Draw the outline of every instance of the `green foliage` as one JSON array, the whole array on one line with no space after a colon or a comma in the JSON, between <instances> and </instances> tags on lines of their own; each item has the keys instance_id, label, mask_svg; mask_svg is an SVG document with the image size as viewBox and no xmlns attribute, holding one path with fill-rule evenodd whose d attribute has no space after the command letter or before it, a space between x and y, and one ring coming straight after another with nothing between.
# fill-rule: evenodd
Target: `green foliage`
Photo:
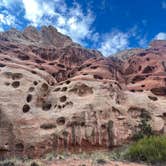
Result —
<instances>
[{"instance_id":1,"label":"green foliage","mask_svg":"<svg viewBox=\"0 0 166 166\"><path fill-rule=\"evenodd\" d=\"M149 136L148 137L153 135L152 129L149 123L150 117L146 112L142 112L141 116L141 120L139 125L138 126L138 132L137 130L133 137L133 140L138 140L145 137L145 136Z\"/></svg>"},{"instance_id":2,"label":"green foliage","mask_svg":"<svg viewBox=\"0 0 166 166\"><path fill-rule=\"evenodd\" d=\"M166 161L166 137L164 136L151 136L149 137L145 137L142 139L141 139L129 147L126 153L125 155L124 153L124 158L133 161L144 161L153 163L154 162L162 162Z\"/></svg>"},{"instance_id":3,"label":"green foliage","mask_svg":"<svg viewBox=\"0 0 166 166\"><path fill-rule=\"evenodd\" d=\"M150 125L151 124L147 124L149 123L144 119L142 119L141 122L138 127L140 129L134 134L133 139L134 140L138 140L145 137L146 136L152 136L153 134L152 129Z\"/></svg>"}]
</instances>

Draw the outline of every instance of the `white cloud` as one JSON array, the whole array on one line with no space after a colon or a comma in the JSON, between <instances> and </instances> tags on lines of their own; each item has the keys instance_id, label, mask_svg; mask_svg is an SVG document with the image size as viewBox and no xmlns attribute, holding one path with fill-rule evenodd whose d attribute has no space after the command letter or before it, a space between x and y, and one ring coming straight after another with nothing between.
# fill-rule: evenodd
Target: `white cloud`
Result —
<instances>
[{"instance_id":1,"label":"white cloud","mask_svg":"<svg viewBox=\"0 0 166 166\"><path fill-rule=\"evenodd\" d=\"M91 38L90 37L92 34L91 26L94 20L94 19L91 13L90 12L86 15L85 16L80 8L81 7L74 7L68 14L68 16L63 20L65 20L64 22L65 24L61 26L58 27L58 30L63 33L68 35L71 36L74 41L79 42L81 43L83 39L87 38Z\"/></svg>"},{"instance_id":2,"label":"white cloud","mask_svg":"<svg viewBox=\"0 0 166 166\"><path fill-rule=\"evenodd\" d=\"M157 40L166 40L166 33L162 32L161 32L159 33L155 36L156 41Z\"/></svg>"},{"instance_id":3,"label":"white cloud","mask_svg":"<svg viewBox=\"0 0 166 166\"><path fill-rule=\"evenodd\" d=\"M0 0L0 6L7 7L9 7L12 2L12 0Z\"/></svg>"},{"instance_id":4,"label":"white cloud","mask_svg":"<svg viewBox=\"0 0 166 166\"><path fill-rule=\"evenodd\" d=\"M5 25L13 27L15 26L15 17L11 15L8 13L5 14L1 13L0 14L0 32L4 31L4 27L3 29L4 25Z\"/></svg>"},{"instance_id":5,"label":"white cloud","mask_svg":"<svg viewBox=\"0 0 166 166\"><path fill-rule=\"evenodd\" d=\"M161 4L163 9L166 9L166 1L163 1Z\"/></svg>"},{"instance_id":6,"label":"white cloud","mask_svg":"<svg viewBox=\"0 0 166 166\"><path fill-rule=\"evenodd\" d=\"M98 50L102 52L104 56L105 55L106 56L117 53L117 52L125 49L129 47L129 35L127 33L119 32L113 32L110 34L106 34L103 38L102 43L101 41L100 48Z\"/></svg>"},{"instance_id":7,"label":"white cloud","mask_svg":"<svg viewBox=\"0 0 166 166\"><path fill-rule=\"evenodd\" d=\"M79 5L80 4L75 3L74 2L73 7L67 8L65 2L62 0L54 0L49 2L45 0L41 1L42 0L22 0L25 11L25 18L33 25L37 27L38 26L51 24L55 26L60 32L68 35L76 42L83 43L83 40L91 35L91 26L94 20L94 18L90 11L87 11L87 13L84 13Z\"/></svg>"},{"instance_id":8,"label":"white cloud","mask_svg":"<svg viewBox=\"0 0 166 166\"><path fill-rule=\"evenodd\" d=\"M51 6L49 7L48 7L47 3L45 7L45 3L41 2L43 1L33 0L23 0L23 3L25 11L25 18L30 21L32 25L37 26L38 26L43 23L41 22L43 21L42 18L44 15L48 13L51 14L52 12Z\"/></svg>"},{"instance_id":9,"label":"white cloud","mask_svg":"<svg viewBox=\"0 0 166 166\"><path fill-rule=\"evenodd\" d=\"M54 25L60 32L65 34L71 37L75 42L79 42L81 44L85 44L83 40L91 38L92 34L92 25L94 21L94 17L91 11L87 9L88 10L83 12L83 11L78 3L74 2L72 6L68 7L64 0L49 0L51 1L45 0L0 0L0 6L4 7L7 9L4 11L9 13L5 16L5 20L3 17L3 22L1 22L1 25L14 25L14 22L20 25L23 23L19 22L21 17L19 14L19 18L15 19L11 17L11 13L16 13L15 8L18 8L24 11L22 13L22 18L23 18L29 22L29 24L38 27L45 25ZM12 22L11 24L8 22ZM3 14L2 11L1 14Z\"/></svg>"},{"instance_id":10,"label":"white cloud","mask_svg":"<svg viewBox=\"0 0 166 166\"><path fill-rule=\"evenodd\" d=\"M0 7L5 7L5 8L10 10L11 8L11 11L13 7L18 4L22 3L22 0L0 0Z\"/></svg>"},{"instance_id":11,"label":"white cloud","mask_svg":"<svg viewBox=\"0 0 166 166\"><path fill-rule=\"evenodd\" d=\"M10 14L6 15L0 13L0 24L8 25L11 26L9 25L14 25L15 23L15 17L11 15Z\"/></svg>"},{"instance_id":12,"label":"white cloud","mask_svg":"<svg viewBox=\"0 0 166 166\"><path fill-rule=\"evenodd\" d=\"M148 42L146 38L147 37L145 37L141 38L138 42L139 46L143 47L147 47Z\"/></svg>"}]
</instances>

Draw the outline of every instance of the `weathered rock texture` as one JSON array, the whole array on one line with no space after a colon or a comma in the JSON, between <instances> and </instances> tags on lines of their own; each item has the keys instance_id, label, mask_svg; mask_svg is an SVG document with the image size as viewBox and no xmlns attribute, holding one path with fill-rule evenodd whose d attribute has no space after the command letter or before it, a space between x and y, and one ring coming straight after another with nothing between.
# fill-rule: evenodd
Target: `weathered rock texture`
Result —
<instances>
[{"instance_id":1,"label":"weathered rock texture","mask_svg":"<svg viewBox=\"0 0 166 166\"><path fill-rule=\"evenodd\" d=\"M7 155L8 153L13 154L27 155L31 157L39 156L47 152L54 150L84 150L118 146L130 141L133 136L137 131L142 119L145 115L149 117L149 122L154 132L161 134L166 132L166 41L154 41L147 50L139 49L122 52L114 57L104 58L99 51L85 49L75 43L68 37L61 34L51 26L44 27L39 31L32 27L28 27L22 33L14 29L0 34L0 135L0 154Z\"/></svg>"}]
</instances>

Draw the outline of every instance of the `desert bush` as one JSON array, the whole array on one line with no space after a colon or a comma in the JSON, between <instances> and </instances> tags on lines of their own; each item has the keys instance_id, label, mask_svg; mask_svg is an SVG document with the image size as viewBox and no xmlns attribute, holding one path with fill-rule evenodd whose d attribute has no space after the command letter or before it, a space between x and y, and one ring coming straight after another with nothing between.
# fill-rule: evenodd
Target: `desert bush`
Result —
<instances>
[{"instance_id":1,"label":"desert bush","mask_svg":"<svg viewBox=\"0 0 166 166\"><path fill-rule=\"evenodd\" d=\"M141 139L135 143L130 146L127 151L124 155L124 158L133 161L142 161L154 163L155 162L165 162L166 160L166 137L164 136L151 136L149 137L145 137L142 139Z\"/></svg>"},{"instance_id":2,"label":"desert bush","mask_svg":"<svg viewBox=\"0 0 166 166\"><path fill-rule=\"evenodd\" d=\"M136 132L133 136L133 140L136 140L134 141L144 138L146 136L152 136L154 134L150 125L151 124L147 124L149 123L144 119L142 119L141 122L138 127L138 131L136 131Z\"/></svg>"},{"instance_id":3,"label":"desert bush","mask_svg":"<svg viewBox=\"0 0 166 166\"><path fill-rule=\"evenodd\" d=\"M149 136L147 137L154 135L154 134L150 125L149 122L151 118L146 112L142 112L141 117L140 116L141 120L138 126L138 130L136 130L136 132L133 136L133 140L137 141L138 140L144 138L145 136Z\"/></svg>"}]
</instances>

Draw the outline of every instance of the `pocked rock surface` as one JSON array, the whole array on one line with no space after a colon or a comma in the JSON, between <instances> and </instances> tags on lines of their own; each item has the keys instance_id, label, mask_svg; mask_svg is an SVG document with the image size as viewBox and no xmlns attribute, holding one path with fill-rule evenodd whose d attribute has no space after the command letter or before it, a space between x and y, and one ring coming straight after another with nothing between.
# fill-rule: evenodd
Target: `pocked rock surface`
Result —
<instances>
[{"instance_id":1,"label":"pocked rock surface","mask_svg":"<svg viewBox=\"0 0 166 166\"><path fill-rule=\"evenodd\" d=\"M62 35L51 27L45 27L40 31L35 31L32 26L22 32L12 30L8 32L0 33L0 134L0 153L7 155L8 153L13 154L27 155L31 157L39 156L47 152L54 150L58 151L65 150L69 150L73 151L82 149L83 150L99 148L110 148L121 145L130 141L139 128L142 119L148 116L148 122L155 133L161 134L166 132L166 69L165 71L166 51L164 43L153 42L151 48L144 50L132 50L119 54L115 57L104 58L99 52L82 48L80 45L72 42L70 38Z\"/></svg>"}]
</instances>

